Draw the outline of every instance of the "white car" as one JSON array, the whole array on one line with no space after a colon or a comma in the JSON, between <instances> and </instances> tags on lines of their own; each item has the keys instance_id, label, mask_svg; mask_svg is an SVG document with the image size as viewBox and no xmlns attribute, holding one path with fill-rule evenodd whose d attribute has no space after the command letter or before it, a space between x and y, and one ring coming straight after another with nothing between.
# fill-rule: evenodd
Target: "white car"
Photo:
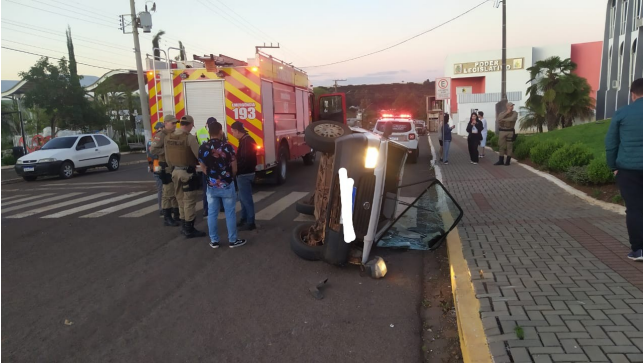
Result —
<instances>
[{"instance_id":1,"label":"white car","mask_svg":"<svg viewBox=\"0 0 643 363\"><path fill-rule=\"evenodd\" d=\"M101 167L106 167L111 171L118 170L120 163L120 153L118 145L110 138L101 134L81 134L83 135L63 136L54 138L47 142L41 149L23 156L18 159L14 170L27 181L34 181L39 176L59 175L63 179L71 178L74 171L82 174L90 168Z\"/></svg>"},{"instance_id":2,"label":"white car","mask_svg":"<svg viewBox=\"0 0 643 363\"><path fill-rule=\"evenodd\" d=\"M392 123L392 133L389 138L392 141L394 141L403 145L408 149L410 163L416 163L419 155L419 146L418 133L416 129L415 122L409 115L403 115L397 116L384 114L382 118L378 119L374 128L373 132L380 135L384 134L386 123Z\"/></svg>"}]
</instances>

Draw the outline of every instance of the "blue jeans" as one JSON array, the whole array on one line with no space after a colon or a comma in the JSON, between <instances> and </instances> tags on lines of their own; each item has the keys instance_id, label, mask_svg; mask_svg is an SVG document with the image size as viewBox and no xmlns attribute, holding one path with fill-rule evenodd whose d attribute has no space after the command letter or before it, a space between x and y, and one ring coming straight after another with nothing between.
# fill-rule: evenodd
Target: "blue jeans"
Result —
<instances>
[{"instance_id":1,"label":"blue jeans","mask_svg":"<svg viewBox=\"0 0 643 363\"><path fill-rule=\"evenodd\" d=\"M218 227L218 217L221 205L225 208L226 222L228 233L228 238L229 242L233 242L237 240L236 218L236 199L234 183L232 183L225 188L216 188L208 186L206 192L208 204L208 217L207 217L210 240L214 242L219 242Z\"/></svg>"},{"instance_id":2,"label":"blue jeans","mask_svg":"<svg viewBox=\"0 0 643 363\"><path fill-rule=\"evenodd\" d=\"M250 174L237 175L238 196L241 206L241 220L246 222L246 224L250 225L255 223L255 215L254 204L252 194L252 182L255 177L255 173L248 173Z\"/></svg>"},{"instance_id":3,"label":"blue jeans","mask_svg":"<svg viewBox=\"0 0 643 363\"><path fill-rule=\"evenodd\" d=\"M449 148L450 146L451 140L445 140L447 141L443 141L443 161L446 162L448 161Z\"/></svg>"},{"instance_id":4,"label":"blue jeans","mask_svg":"<svg viewBox=\"0 0 643 363\"><path fill-rule=\"evenodd\" d=\"M209 214L208 203L207 193L208 185L208 178L206 174L207 173L203 173L202 179L203 185L203 210L208 212Z\"/></svg>"}]
</instances>

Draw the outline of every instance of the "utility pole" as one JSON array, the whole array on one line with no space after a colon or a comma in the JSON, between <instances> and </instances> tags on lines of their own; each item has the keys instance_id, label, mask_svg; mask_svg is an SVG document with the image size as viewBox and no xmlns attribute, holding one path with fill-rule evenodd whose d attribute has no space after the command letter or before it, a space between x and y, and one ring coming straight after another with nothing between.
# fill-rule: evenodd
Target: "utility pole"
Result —
<instances>
[{"instance_id":1,"label":"utility pole","mask_svg":"<svg viewBox=\"0 0 643 363\"><path fill-rule=\"evenodd\" d=\"M501 81L501 98L500 102L496 103L496 112L495 133L498 134L499 132L499 123L497 122L499 114L506 110L506 106L508 102L507 96L506 85L507 70L506 47L506 0L496 0L495 7L498 8L501 1L502 3L502 58Z\"/></svg>"},{"instance_id":2,"label":"utility pole","mask_svg":"<svg viewBox=\"0 0 643 363\"><path fill-rule=\"evenodd\" d=\"M278 42L277 46L273 46L272 43L268 46L267 46L264 41L264 45L262 46L256 46L256 53L258 53L260 48L261 49L265 48L268 49L276 49L280 48L279 44Z\"/></svg>"},{"instance_id":3,"label":"utility pole","mask_svg":"<svg viewBox=\"0 0 643 363\"><path fill-rule=\"evenodd\" d=\"M340 79L338 80L333 80L334 82L335 93L337 93L337 89L338 85L337 82L342 81L346 81L346 79Z\"/></svg>"}]
</instances>

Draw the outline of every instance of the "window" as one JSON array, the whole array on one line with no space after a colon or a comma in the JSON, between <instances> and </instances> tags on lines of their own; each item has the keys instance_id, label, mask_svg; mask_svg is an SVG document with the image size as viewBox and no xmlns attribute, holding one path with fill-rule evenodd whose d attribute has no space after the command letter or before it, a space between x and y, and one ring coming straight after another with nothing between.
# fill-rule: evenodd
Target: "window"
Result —
<instances>
[{"instance_id":1,"label":"window","mask_svg":"<svg viewBox=\"0 0 643 363\"><path fill-rule=\"evenodd\" d=\"M610 10L610 28L609 37L612 38L614 37L616 10L616 0L613 0L611 9Z\"/></svg>"},{"instance_id":2,"label":"window","mask_svg":"<svg viewBox=\"0 0 643 363\"><path fill-rule=\"evenodd\" d=\"M76 137L57 137L53 139L52 139L45 144L41 149L42 150L61 149L67 149L73 147L74 144L78 138Z\"/></svg>"},{"instance_id":3,"label":"window","mask_svg":"<svg viewBox=\"0 0 643 363\"><path fill-rule=\"evenodd\" d=\"M634 8L632 13L633 15L632 31L636 31L638 29L638 25L637 24L638 20L641 16L641 8L643 5L643 0L634 0Z\"/></svg>"},{"instance_id":4,"label":"window","mask_svg":"<svg viewBox=\"0 0 643 363\"><path fill-rule=\"evenodd\" d=\"M95 137L97 144L98 142L98 146L106 146L110 144L110 142L105 136L101 135L94 135L94 139Z\"/></svg>"},{"instance_id":5,"label":"window","mask_svg":"<svg viewBox=\"0 0 643 363\"><path fill-rule=\"evenodd\" d=\"M619 52L618 67L617 75L618 87L619 91L621 89L621 85L623 69L624 49L624 43L621 43Z\"/></svg>"},{"instance_id":6,"label":"window","mask_svg":"<svg viewBox=\"0 0 643 363\"><path fill-rule=\"evenodd\" d=\"M76 148L78 150L88 149L95 148L96 146L95 142L91 136L83 136L79 141Z\"/></svg>"},{"instance_id":7,"label":"window","mask_svg":"<svg viewBox=\"0 0 643 363\"><path fill-rule=\"evenodd\" d=\"M610 46L608 57L607 79L607 88L608 90L611 89L611 85L612 79L611 79L612 59L612 47Z\"/></svg>"},{"instance_id":8,"label":"window","mask_svg":"<svg viewBox=\"0 0 643 363\"><path fill-rule=\"evenodd\" d=\"M621 19L621 29L620 34L622 35L626 33L627 16L628 12L628 0L623 0L622 4Z\"/></svg>"},{"instance_id":9,"label":"window","mask_svg":"<svg viewBox=\"0 0 643 363\"><path fill-rule=\"evenodd\" d=\"M408 132L412 130L412 126L410 122L392 122L392 132L397 133L403 133ZM378 122L377 125L377 130L381 132L385 132L385 125L391 121L387 121L383 122Z\"/></svg>"},{"instance_id":10,"label":"window","mask_svg":"<svg viewBox=\"0 0 643 363\"><path fill-rule=\"evenodd\" d=\"M637 43L637 39L635 39L632 46L632 49L630 57L630 71L629 73L630 77L629 82L629 86L634 81L635 77L635 67L636 61Z\"/></svg>"}]
</instances>

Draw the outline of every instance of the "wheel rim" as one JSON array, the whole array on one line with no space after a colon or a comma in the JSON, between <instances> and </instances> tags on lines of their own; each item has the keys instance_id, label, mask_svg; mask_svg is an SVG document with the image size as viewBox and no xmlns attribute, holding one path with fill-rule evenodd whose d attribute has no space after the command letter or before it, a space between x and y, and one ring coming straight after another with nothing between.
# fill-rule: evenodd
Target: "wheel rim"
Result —
<instances>
[{"instance_id":1,"label":"wheel rim","mask_svg":"<svg viewBox=\"0 0 643 363\"><path fill-rule=\"evenodd\" d=\"M66 177L71 177L73 173L73 170L71 166L72 165L65 165L63 171L63 172Z\"/></svg>"},{"instance_id":2,"label":"wheel rim","mask_svg":"<svg viewBox=\"0 0 643 363\"><path fill-rule=\"evenodd\" d=\"M116 169L117 167L118 169L118 164L119 164L118 160L114 158L111 163L112 168Z\"/></svg>"},{"instance_id":3,"label":"wheel rim","mask_svg":"<svg viewBox=\"0 0 643 363\"><path fill-rule=\"evenodd\" d=\"M344 133L343 128L337 125L325 123L315 126L313 131L319 136L330 138L334 138L341 137Z\"/></svg>"},{"instance_id":4,"label":"wheel rim","mask_svg":"<svg viewBox=\"0 0 643 363\"><path fill-rule=\"evenodd\" d=\"M285 158L281 164L280 171L281 177L284 181L285 180L286 174L286 163Z\"/></svg>"}]
</instances>

